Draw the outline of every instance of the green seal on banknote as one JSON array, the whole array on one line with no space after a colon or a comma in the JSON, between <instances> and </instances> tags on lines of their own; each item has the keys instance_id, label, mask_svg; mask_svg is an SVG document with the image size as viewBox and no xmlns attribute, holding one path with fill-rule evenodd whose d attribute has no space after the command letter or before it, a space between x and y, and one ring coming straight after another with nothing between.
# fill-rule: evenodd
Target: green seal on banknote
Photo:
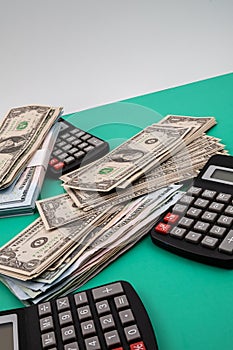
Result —
<instances>
[{"instance_id":1,"label":"green seal on banknote","mask_svg":"<svg viewBox=\"0 0 233 350\"><path fill-rule=\"evenodd\" d=\"M113 171L115 169L112 167L108 167L101 169L99 172L99 174L107 174Z\"/></svg>"}]
</instances>

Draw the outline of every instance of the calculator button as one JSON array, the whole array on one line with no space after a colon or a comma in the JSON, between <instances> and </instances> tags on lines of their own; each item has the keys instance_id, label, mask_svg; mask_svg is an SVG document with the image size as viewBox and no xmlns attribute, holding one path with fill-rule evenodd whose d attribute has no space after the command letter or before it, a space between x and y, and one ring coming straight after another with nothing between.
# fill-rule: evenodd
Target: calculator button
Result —
<instances>
[{"instance_id":1,"label":"calculator button","mask_svg":"<svg viewBox=\"0 0 233 350\"><path fill-rule=\"evenodd\" d=\"M201 194L202 190L203 189L195 186L193 186L189 188L187 192L187 194L189 194L195 196L199 196Z\"/></svg>"},{"instance_id":2,"label":"calculator button","mask_svg":"<svg viewBox=\"0 0 233 350\"><path fill-rule=\"evenodd\" d=\"M58 314L60 326L63 326L73 322L71 313L69 310Z\"/></svg>"},{"instance_id":3,"label":"calculator button","mask_svg":"<svg viewBox=\"0 0 233 350\"><path fill-rule=\"evenodd\" d=\"M75 332L74 326L71 325L71 326L66 327L61 329L61 333L63 342L66 342L71 340L75 340L76 337Z\"/></svg>"},{"instance_id":4,"label":"calculator button","mask_svg":"<svg viewBox=\"0 0 233 350\"><path fill-rule=\"evenodd\" d=\"M88 299L87 301L87 296L86 292L81 292L74 295L74 297L76 306L79 306L84 304L87 303Z\"/></svg>"},{"instance_id":5,"label":"calculator button","mask_svg":"<svg viewBox=\"0 0 233 350\"><path fill-rule=\"evenodd\" d=\"M205 199L199 198L194 202L194 205L200 208L204 208L203 209L207 207L209 203L209 201Z\"/></svg>"},{"instance_id":6,"label":"calculator button","mask_svg":"<svg viewBox=\"0 0 233 350\"><path fill-rule=\"evenodd\" d=\"M194 221L193 219L185 217L182 217L179 222L179 225L185 228L189 228L193 225Z\"/></svg>"},{"instance_id":7,"label":"calculator button","mask_svg":"<svg viewBox=\"0 0 233 350\"><path fill-rule=\"evenodd\" d=\"M217 221L217 223L227 227L230 227L232 225L233 219L232 217L224 216L226 215L221 215Z\"/></svg>"},{"instance_id":8,"label":"calculator button","mask_svg":"<svg viewBox=\"0 0 233 350\"><path fill-rule=\"evenodd\" d=\"M91 138L91 135L90 134L86 134L84 135L80 138L84 141L89 140L87 139Z\"/></svg>"},{"instance_id":9,"label":"calculator button","mask_svg":"<svg viewBox=\"0 0 233 350\"><path fill-rule=\"evenodd\" d=\"M66 144L66 146L65 144L63 148L62 146L63 151L65 151L65 152L71 149L72 147L72 145L70 144Z\"/></svg>"},{"instance_id":10,"label":"calculator button","mask_svg":"<svg viewBox=\"0 0 233 350\"><path fill-rule=\"evenodd\" d=\"M72 143L75 139L76 141L76 137L75 136L71 136L67 138L66 141L70 143Z\"/></svg>"},{"instance_id":11,"label":"calculator button","mask_svg":"<svg viewBox=\"0 0 233 350\"><path fill-rule=\"evenodd\" d=\"M83 336L86 337L92 335L96 333L95 326L93 320L91 320L81 323L81 328Z\"/></svg>"},{"instance_id":12,"label":"calculator button","mask_svg":"<svg viewBox=\"0 0 233 350\"><path fill-rule=\"evenodd\" d=\"M68 154L72 155L78 152L78 148L75 147L71 148L68 152Z\"/></svg>"},{"instance_id":13,"label":"calculator button","mask_svg":"<svg viewBox=\"0 0 233 350\"><path fill-rule=\"evenodd\" d=\"M71 145L76 146L78 145L83 142L79 139L77 139L71 143L73 144Z\"/></svg>"},{"instance_id":14,"label":"calculator button","mask_svg":"<svg viewBox=\"0 0 233 350\"><path fill-rule=\"evenodd\" d=\"M122 324L125 325L133 322L134 321L134 317L131 309L129 309L119 312L119 316Z\"/></svg>"},{"instance_id":15,"label":"calculator button","mask_svg":"<svg viewBox=\"0 0 233 350\"><path fill-rule=\"evenodd\" d=\"M74 129L70 131L70 134L76 134L82 130L78 129L80 128L74 127Z\"/></svg>"},{"instance_id":16,"label":"calculator button","mask_svg":"<svg viewBox=\"0 0 233 350\"><path fill-rule=\"evenodd\" d=\"M85 134L85 132L80 130L80 131L75 134L77 138L78 137L79 138Z\"/></svg>"},{"instance_id":17,"label":"calculator button","mask_svg":"<svg viewBox=\"0 0 233 350\"><path fill-rule=\"evenodd\" d=\"M202 194L203 199L204 198L211 199L213 200L216 195L216 191L208 190L204 190Z\"/></svg>"},{"instance_id":18,"label":"calculator button","mask_svg":"<svg viewBox=\"0 0 233 350\"><path fill-rule=\"evenodd\" d=\"M44 334L41 336L42 340L42 345L44 349L50 348L52 346L56 345L55 333L54 332L50 332L45 334Z\"/></svg>"},{"instance_id":19,"label":"calculator button","mask_svg":"<svg viewBox=\"0 0 233 350\"><path fill-rule=\"evenodd\" d=\"M89 152L95 148L96 147L90 145L88 146L83 149L85 152Z\"/></svg>"},{"instance_id":20,"label":"calculator button","mask_svg":"<svg viewBox=\"0 0 233 350\"><path fill-rule=\"evenodd\" d=\"M196 232L191 231L185 236L185 240L190 242L193 243L199 243L200 239L201 241L202 235L200 233L196 233Z\"/></svg>"},{"instance_id":21,"label":"calculator button","mask_svg":"<svg viewBox=\"0 0 233 350\"><path fill-rule=\"evenodd\" d=\"M201 242L202 245L208 248L212 248L211 249L215 248L218 242L218 239L213 237L207 236L205 236L203 240Z\"/></svg>"},{"instance_id":22,"label":"calculator button","mask_svg":"<svg viewBox=\"0 0 233 350\"><path fill-rule=\"evenodd\" d=\"M60 148L64 147L64 146L68 144L64 141L59 141L61 142L56 143L56 146Z\"/></svg>"},{"instance_id":23,"label":"calculator button","mask_svg":"<svg viewBox=\"0 0 233 350\"><path fill-rule=\"evenodd\" d=\"M62 161L66 158L68 157L68 153L64 153L66 152L63 153L59 155L58 154L58 158L61 162Z\"/></svg>"},{"instance_id":24,"label":"calculator button","mask_svg":"<svg viewBox=\"0 0 233 350\"><path fill-rule=\"evenodd\" d=\"M190 207L189 210L188 210L186 215L188 216L196 219L197 218L201 215L202 211L203 210L194 207Z\"/></svg>"},{"instance_id":25,"label":"calculator button","mask_svg":"<svg viewBox=\"0 0 233 350\"><path fill-rule=\"evenodd\" d=\"M42 318L40 321L40 328L41 332L46 331L52 330L54 327L53 320L51 316L47 316L49 317Z\"/></svg>"},{"instance_id":26,"label":"calculator button","mask_svg":"<svg viewBox=\"0 0 233 350\"><path fill-rule=\"evenodd\" d=\"M155 227L155 231L158 233L163 234L167 234L169 233L171 229L171 225L169 225L164 223L160 223Z\"/></svg>"},{"instance_id":27,"label":"calculator button","mask_svg":"<svg viewBox=\"0 0 233 350\"><path fill-rule=\"evenodd\" d=\"M51 306L50 302L46 302L44 303L43 303L39 305L38 304L38 308L39 316L43 316L46 315L51 314Z\"/></svg>"},{"instance_id":28,"label":"calculator button","mask_svg":"<svg viewBox=\"0 0 233 350\"><path fill-rule=\"evenodd\" d=\"M186 232L186 229L175 226L176 227L173 227L170 233L171 236L181 239L183 238Z\"/></svg>"},{"instance_id":29,"label":"calculator button","mask_svg":"<svg viewBox=\"0 0 233 350\"><path fill-rule=\"evenodd\" d=\"M233 206L232 205L228 205L230 206L227 206L225 210L225 214L229 215L233 215Z\"/></svg>"},{"instance_id":30,"label":"calculator button","mask_svg":"<svg viewBox=\"0 0 233 350\"><path fill-rule=\"evenodd\" d=\"M70 306L68 297L63 297L65 298L60 298L56 300L57 307L58 311L65 310L69 308Z\"/></svg>"},{"instance_id":31,"label":"calculator button","mask_svg":"<svg viewBox=\"0 0 233 350\"><path fill-rule=\"evenodd\" d=\"M207 222L213 223L215 220L217 216L217 213L206 211L205 211L201 218L204 220L209 221Z\"/></svg>"},{"instance_id":32,"label":"calculator button","mask_svg":"<svg viewBox=\"0 0 233 350\"><path fill-rule=\"evenodd\" d=\"M96 336L89 338L85 340L85 342L86 350L101 350L101 348L98 337Z\"/></svg>"},{"instance_id":33,"label":"calculator button","mask_svg":"<svg viewBox=\"0 0 233 350\"><path fill-rule=\"evenodd\" d=\"M53 167L54 169L58 171L59 170L61 170L64 166L65 165L64 162L60 162L56 163Z\"/></svg>"},{"instance_id":34,"label":"calculator button","mask_svg":"<svg viewBox=\"0 0 233 350\"><path fill-rule=\"evenodd\" d=\"M75 152L74 157L77 159L82 159L83 157L84 154L85 156L85 152L81 151L80 151L76 153Z\"/></svg>"},{"instance_id":35,"label":"calculator button","mask_svg":"<svg viewBox=\"0 0 233 350\"><path fill-rule=\"evenodd\" d=\"M102 315L102 314L110 312L110 309L109 304L107 300L102 300L104 301L101 301L97 303L96 304L97 313L100 315Z\"/></svg>"},{"instance_id":36,"label":"calculator button","mask_svg":"<svg viewBox=\"0 0 233 350\"><path fill-rule=\"evenodd\" d=\"M147 350L144 344L145 343L141 341L130 345L130 350Z\"/></svg>"},{"instance_id":37,"label":"calculator button","mask_svg":"<svg viewBox=\"0 0 233 350\"><path fill-rule=\"evenodd\" d=\"M88 140L88 144L89 143L94 146L98 146L104 143L103 142L103 141L100 140L94 137L92 137Z\"/></svg>"},{"instance_id":38,"label":"calculator button","mask_svg":"<svg viewBox=\"0 0 233 350\"><path fill-rule=\"evenodd\" d=\"M169 213L167 213L163 220L167 223L174 223L178 221L179 217L177 214Z\"/></svg>"},{"instance_id":39,"label":"calculator button","mask_svg":"<svg viewBox=\"0 0 233 350\"><path fill-rule=\"evenodd\" d=\"M179 201L180 203L189 205L192 204L193 200L194 202L194 197L186 195L185 195L181 197Z\"/></svg>"},{"instance_id":40,"label":"calculator button","mask_svg":"<svg viewBox=\"0 0 233 350\"><path fill-rule=\"evenodd\" d=\"M85 142L84 142L80 144L79 143L78 148L81 150L89 145Z\"/></svg>"},{"instance_id":41,"label":"calculator button","mask_svg":"<svg viewBox=\"0 0 233 350\"><path fill-rule=\"evenodd\" d=\"M216 200L224 203L228 203L230 201L231 197L231 195L229 194L223 193L219 193L216 198Z\"/></svg>"},{"instance_id":42,"label":"calculator button","mask_svg":"<svg viewBox=\"0 0 233 350\"><path fill-rule=\"evenodd\" d=\"M205 222L199 221L197 221L194 226L194 230L196 230L200 232L204 233L209 229L210 225L210 224Z\"/></svg>"},{"instance_id":43,"label":"calculator button","mask_svg":"<svg viewBox=\"0 0 233 350\"><path fill-rule=\"evenodd\" d=\"M78 346L77 342L72 342L74 343L70 343L64 346L64 350L79 350L79 346Z\"/></svg>"},{"instance_id":44,"label":"calculator button","mask_svg":"<svg viewBox=\"0 0 233 350\"><path fill-rule=\"evenodd\" d=\"M118 297L113 298L115 299L114 300L117 310L124 308L129 306L129 303L127 298L126 295L122 295Z\"/></svg>"},{"instance_id":45,"label":"calculator button","mask_svg":"<svg viewBox=\"0 0 233 350\"><path fill-rule=\"evenodd\" d=\"M184 214L186 212L187 208L187 206L182 204L178 204L179 203L175 204L175 205L172 210L174 213L180 214Z\"/></svg>"},{"instance_id":46,"label":"calculator button","mask_svg":"<svg viewBox=\"0 0 233 350\"><path fill-rule=\"evenodd\" d=\"M104 334L105 339L106 343L109 348L113 346L120 345L120 340L117 330L113 330L113 331L108 332Z\"/></svg>"},{"instance_id":47,"label":"calculator button","mask_svg":"<svg viewBox=\"0 0 233 350\"><path fill-rule=\"evenodd\" d=\"M222 238L224 235L226 231L226 228L215 225L210 229L209 233L214 236L218 238Z\"/></svg>"},{"instance_id":48,"label":"calculator button","mask_svg":"<svg viewBox=\"0 0 233 350\"><path fill-rule=\"evenodd\" d=\"M63 152L61 149L57 149L57 150L53 152L53 156L55 156L55 157L59 155Z\"/></svg>"},{"instance_id":49,"label":"calculator button","mask_svg":"<svg viewBox=\"0 0 233 350\"><path fill-rule=\"evenodd\" d=\"M219 251L229 254L232 254L233 252L233 230L230 230L225 238L219 246Z\"/></svg>"},{"instance_id":50,"label":"calculator button","mask_svg":"<svg viewBox=\"0 0 233 350\"><path fill-rule=\"evenodd\" d=\"M126 327L124 330L126 337L126 338L128 342L132 342L133 341L141 338L137 325L131 325L133 326Z\"/></svg>"},{"instance_id":51,"label":"calculator button","mask_svg":"<svg viewBox=\"0 0 233 350\"><path fill-rule=\"evenodd\" d=\"M89 305L87 305L82 307L81 307L77 309L78 316L79 320L84 320L92 317Z\"/></svg>"},{"instance_id":52,"label":"calculator button","mask_svg":"<svg viewBox=\"0 0 233 350\"><path fill-rule=\"evenodd\" d=\"M223 208L224 208L224 204L216 202L212 202L209 207L209 209L210 209L218 213L222 212Z\"/></svg>"},{"instance_id":53,"label":"calculator button","mask_svg":"<svg viewBox=\"0 0 233 350\"><path fill-rule=\"evenodd\" d=\"M115 295L123 292L123 289L121 283L117 282L118 283L109 284L109 285L97 288L94 288L92 291L92 295L93 293L94 300L98 300L106 297L107 296L113 296Z\"/></svg>"},{"instance_id":54,"label":"calculator button","mask_svg":"<svg viewBox=\"0 0 233 350\"><path fill-rule=\"evenodd\" d=\"M68 165L75 161L75 158L71 156L67 158L64 160L64 163Z\"/></svg>"},{"instance_id":55,"label":"calculator button","mask_svg":"<svg viewBox=\"0 0 233 350\"><path fill-rule=\"evenodd\" d=\"M115 323L112 315L110 314L107 315L102 317L100 317L100 323L103 330L108 330L112 328L115 328Z\"/></svg>"},{"instance_id":56,"label":"calculator button","mask_svg":"<svg viewBox=\"0 0 233 350\"><path fill-rule=\"evenodd\" d=\"M71 135L69 133L66 133L60 136L62 139L66 139Z\"/></svg>"},{"instance_id":57,"label":"calculator button","mask_svg":"<svg viewBox=\"0 0 233 350\"><path fill-rule=\"evenodd\" d=\"M52 166L59 162L60 161L56 158L52 158L49 162L49 165Z\"/></svg>"}]
</instances>

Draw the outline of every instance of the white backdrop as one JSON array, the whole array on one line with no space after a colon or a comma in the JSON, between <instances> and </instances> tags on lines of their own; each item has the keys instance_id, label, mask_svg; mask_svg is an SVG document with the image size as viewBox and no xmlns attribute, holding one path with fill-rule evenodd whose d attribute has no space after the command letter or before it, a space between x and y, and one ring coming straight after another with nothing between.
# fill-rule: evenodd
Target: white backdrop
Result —
<instances>
[{"instance_id":1,"label":"white backdrop","mask_svg":"<svg viewBox=\"0 0 233 350\"><path fill-rule=\"evenodd\" d=\"M150 0L39 0L1 1L0 14L0 45L1 49L0 70L0 115L3 116L11 107L34 103L64 106L65 113L81 110L134 96L175 86L227 73L233 71L233 49L232 45L233 31L233 0L175 0L154 1Z\"/></svg>"}]
</instances>

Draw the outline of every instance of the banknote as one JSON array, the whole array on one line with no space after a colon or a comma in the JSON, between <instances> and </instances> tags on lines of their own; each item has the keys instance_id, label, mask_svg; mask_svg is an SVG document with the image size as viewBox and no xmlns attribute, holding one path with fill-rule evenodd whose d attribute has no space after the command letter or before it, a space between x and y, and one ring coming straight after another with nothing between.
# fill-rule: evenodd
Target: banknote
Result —
<instances>
[{"instance_id":1,"label":"banknote","mask_svg":"<svg viewBox=\"0 0 233 350\"><path fill-rule=\"evenodd\" d=\"M0 273L6 274L23 280L31 279L43 271L54 262L71 247L92 224L96 220L97 214L91 214L84 220L77 220L71 223L53 230L51 231L47 231L44 226L43 222L41 218L36 219L36 220L0 249Z\"/></svg>"},{"instance_id":2,"label":"banknote","mask_svg":"<svg viewBox=\"0 0 233 350\"><path fill-rule=\"evenodd\" d=\"M103 203L97 208L92 211L94 212L89 213L77 207L69 195L67 193L47 198L42 200L36 201L36 205L43 221L44 225L47 230L51 230L55 228L61 227L78 219L81 220L85 220L87 216L94 215L99 219L103 214L112 209L109 204Z\"/></svg>"},{"instance_id":3,"label":"banknote","mask_svg":"<svg viewBox=\"0 0 233 350\"><path fill-rule=\"evenodd\" d=\"M6 187L12 182L32 156L34 152L38 149L50 129L59 116L63 108L53 108L45 106L40 106L34 105L32 106L24 106L11 109L3 119L0 124L0 188Z\"/></svg>"},{"instance_id":4,"label":"banknote","mask_svg":"<svg viewBox=\"0 0 233 350\"><path fill-rule=\"evenodd\" d=\"M194 133L195 135L200 134L205 132L215 125L217 123L215 117L196 117L192 116L176 115L168 115L158 122L158 124L168 125L181 126L186 126L188 125L192 127L191 131L190 129L190 134L189 136Z\"/></svg>"},{"instance_id":5,"label":"banknote","mask_svg":"<svg viewBox=\"0 0 233 350\"><path fill-rule=\"evenodd\" d=\"M28 281L10 280L16 282L10 286L14 292L21 293L21 298L30 299L33 303L37 303L40 299L49 298L50 293L54 294L62 292L76 283L76 278L80 281L92 276L94 271L98 271L104 261L107 265L113 258L113 254L117 254L118 250L124 251L128 247L132 246L144 235L148 232L149 227L148 225L173 203L177 201L176 193L180 186L171 186L168 188L162 189L153 194L144 198L137 199L133 201L123 209L123 214L119 215L118 220L113 218L111 224L99 228L97 227L85 237L85 241L82 246L85 248L81 254L76 255L76 251L72 252L69 260L59 267L57 271L47 271L40 275L35 279ZM77 254L80 250L80 247L77 247ZM43 277L46 283L41 283ZM101 256L101 251L105 255Z\"/></svg>"},{"instance_id":6,"label":"banknote","mask_svg":"<svg viewBox=\"0 0 233 350\"><path fill-rule=\"evenodd\" d=\"M80 287L83 283L91 278L105 267L126 251L135 245L141 238L147 234L153 223L160 214L173 203L177 201L180 195L178 194L171 197L160 206L154 206L154 210L150 212L144 212L144 218L138 221L136 225L132 226L130 222L130 218L117 223L119 227L119 237L117 229L103 232L102 235L96 237L88 246L88 248L70 268L60 279L59 286L61 282L65 281L64 288L58 289L56 284L53 285L52 290L48 289L34 300L33 303L38 303L41 299L54 297L54 292L57 290L58 295L65 292L70 291L75 288ZM120 231L125 224L125 231L126 235L120 233ZM141 208L140 214L143 214L143 205ZM140 215L137 207L138 218ZM135 215L135 211L132 214L133 217ZM68 277L72 275L72 279Z\"/></svg>"},{"instance_id":7,"label":"banknote","mask_svg":"<svg viewBox=\"0 0 233 350\"><path fill-rule=\"evenodd\" d=\"M169 115L159 121L158 125L164 125L176 127L189 127L189 131L186 135L182 143L180 141L179 147L174 149L173 152L169 152L163 157L163 161L175 156L177 152L181 151L188 153L187 146L196 139L203 134L204 131L206 131L216 124L216 121L214 117L204 117L206 118L184 116L178 115ZM155 166L157 166L157 162L153 161L148 165L143 167L142 171L139 171L129 179L126 179L116 186L119 188L127 188L134 181Z\"/></svg>"},{"instance_id":8,"label":"banknote","mask_svg":"<svg viewBox=\"0 0 233 350\"><path fill-rule=\"evenodd\" d=\"M77 206L86 210L90 210L97 206L101 205L104 201L105 204L110 203L114 205L118 204L124 201L128 201L138 196L155 191L155 190L173 183L185 181L194 178L197 174L200 168L203 167L211 155L224 150L224 145L218 142L219 140L210 136L203 136L194 141L187 146L188 152L179 151L175 156L162 163L160 166L152 169L148 172L132 183L130 187L125 189L119 189L116 191L111 191L107 193L81 190L71 188L65 185L64 188Z\"/></svg>"},{"instance_id":9,"label":"banknote","mask_svg":"<svg viewBox=\"0 0 233 350\"><path fill-rule=\"evenodd\" d=\"M91 164L63 176L61 178L67 186L74 188L97 191L107 192L114 188L123 181L142 169L153 161L159 163L169 152L174 152L175 148L179 146L187 133L188 133L191 128L173 127L154 124L151 126L146 128L118 147L100 159Z\"/></svg>"},{"instance_id":10,"label":"banknote","mask_svg":"<svg viewBox=\"0 0 233 350\"><path fill-rule=\"evenodd\" d=\"M117 178L113 179L114 176L111 171L107 174L99 174L102 168L95 168L95 175L92 176L92 181L90 179L88 170L88 176L84 172L76 176L72 173L72 180L67 181L68 177L61 178L66 182L66 185L73 188L91 190L104 191L109 191L114 187L108 186L107 190L105 186L107 180L109 186L109 180L117 181L114 186L120 188L125 188L151 168L155 166L162 159L164 160L175 154L176 146L174 141L172 151L163 153L158 144L157 147L157 153L155 157L150 156L150 162L146 163L141 162L141 169L139 167L131 173L129 169L126 169L130 172L127 175L124 170L125 162L122 166L121 171L118 166L116 176L118 176L120 171L122 176L121 181ZM173 125L175 130L178 127L186 127L190 130L184 135L185 141L183 145L180 141L176 150L184 148L194 139L215 124L216 122L214 117L198 118L183 116L175 116L169 115L156 125ZM109 161L111 160L106 158L109 162L105 163L107 169L115 166ZM151 130L152 126L145 129L146 130ZM86 180L85 185L81 182ZM145 142L152 142L150 139ZM100 185L102 180L102 189ZM89 176L89 182L87 181Z\"/></svg>"},{"instance_id":11,"label":"banknote","mask_svg":"<svg viewBox=\"0 0 233 350\"><path fill-rule=\"evenodd\" d=\"M35 153L32 158L23 172L11 185L4 189L0 190L0 217L21 215L26 214L32 214L35 209L35 201L37 200L41 190L50 156L59 131L60 127L59 123L55 123L55 125L51 128L42 145Z\"/></svg>"}]
</instances>

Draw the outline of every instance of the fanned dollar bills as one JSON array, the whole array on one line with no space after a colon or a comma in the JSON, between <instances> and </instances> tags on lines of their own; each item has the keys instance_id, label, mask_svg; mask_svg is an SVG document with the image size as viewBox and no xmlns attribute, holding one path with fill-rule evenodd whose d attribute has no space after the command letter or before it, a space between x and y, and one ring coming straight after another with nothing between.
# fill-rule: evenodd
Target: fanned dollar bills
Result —
<instances>
[{"instance_id":1,"label":"fanned dollar bills","mask_svg":"<svg viewBox=\"0 0 233 350\"><path fill-rule=\"evenodd\" d=\"M32 158L25 169L22 173L11 185L4 189L0 190L0 217L14 216L23 215L33 214L35 210L36 201L41 191L46 172L47 167L49 160L50 155L54 146L60 127L59 123L56 123L51 129L45 139L42 145L34 154Z\"/></svg>"},{"instance_id":2,"label":"fanned dollar bills","mask_svg":"<svg viewBox=\"0 0 233 350\"><path fill-rule=\"evenodd\" d=\"M36 202L40 217L0 249L0 280L26 305L36 303L74 291L118 257L133 246L148 233L154 222L160 215L179 199L182 194L180 190L183 182L196 176L199 171L214 153L228 153L219 139L205 135L206 131L217 123L214 117L196 117L168 115L157 124L149 126L102 158L90 164L62 177L63 185L66 193L41 200Z\"/></svg>"},{"instance_id":3,"label":"fanned dollar bills","mask_svg":"<svg viewBox=\"0 0 233 350\"><path fill-rule=\"evenodd\" d=\"M10 110L0 123L0 189L8 187L13 182L26 166L35 152L41 145L49 131L61 113L62 107L56 108L45 106L31 105L33 106L26 106L14 108Z\"/></svg>"}]
</instances>

